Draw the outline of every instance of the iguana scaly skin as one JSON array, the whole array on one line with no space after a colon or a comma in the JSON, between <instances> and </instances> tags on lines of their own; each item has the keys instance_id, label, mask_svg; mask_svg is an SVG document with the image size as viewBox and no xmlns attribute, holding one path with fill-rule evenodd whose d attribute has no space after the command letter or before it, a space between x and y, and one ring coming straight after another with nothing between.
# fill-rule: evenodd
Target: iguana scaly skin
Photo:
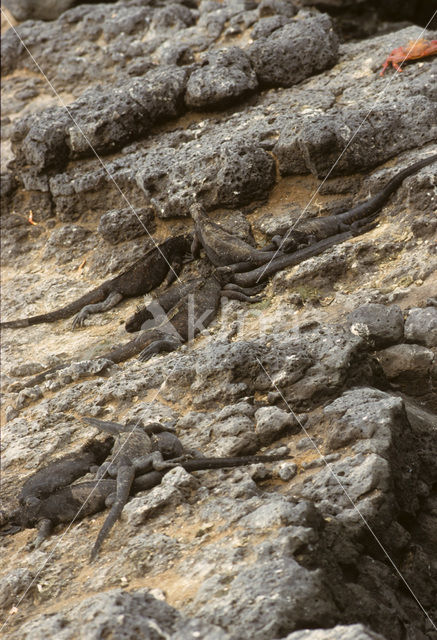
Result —
<instances>
[{"instance_id":1,"label":"iguana scaly skin","mask_svg":"<svg viewBox=\"0 0 437 640\"><path fill-rule=\"evenodd\" d=\"M11 515L9 523L13 525L19 525L18 529L37 527L38 533L30 548L38 547L50 534L55 526L59 524L77 522L85 517L103 511L106 507L111 507L111 512L116 503L117 489L117 480L100 478L99 479L66 486L61 485L49 495L39 499L35 497ZM219 458L200 457L174 462L170 459L165 469L145 473L140 470L151 467L142 458L135 469L135 473L141 473L131 482L130 495L150 489L160 484L163 477L173 466L182 466L187 472L236 467L257 463L272 462L291 458L288 452L283 454L258 455L250 456ZM95 557L94 547L92 557ZM10 531L15 533L17 528Z\"/></svg>"},{"instance_id":2,"label":"iguana scaly skin","mask_svg":"<svg viewBox=\"0 0 437 640\"><path fill-rule=\"evenodd\" d=\"M170 238L150 250L130 267L116 277L106 281L80 298L60 309L50 312L22 319L7 321L0 323L0 328L11 328L26 327L30 325L56 321L77 314L73 322L73 327L82 326L85 320L90 314L105 311L115 306L124 298L139 296L149 292L158 286L168 277L168 285L174 280L181 269L184 255L190 252L192 237L191 233Z\"/></svg>"},{"instance_id":3,"label":"iguana scaly skin","mask_svg":"<svg viewBox=\"0 0 437 640\"><path fill-rule=\"evenodd\" d=\"M68 454L54 461L37 471L25 481L18 497L19 503L23 506L29 498L41 498L53 493L56 490L64 486L67 486L90 471L94 466L99 466L105 461L111 450L114 442L114 438L108 438L103 442L95 440L91 440L81 447L79 451Z\"/></svg>"},{"instance_id":4,"label":"iguana scaly skin","mask_svg":"<svg viewBox=\"0 0 437 640\"><path fill-rule=\"evenodd\" d=\"M358 230L361 226L360 222L370 222L371 218L376 215L402 183L404 179L437 160L437 153L422 159L397 173L378 194L340 214L309 219L301 222L284 235L284 239L277 235L272 241L285 252L295 251L302 245L312 242L316 242L352 229Z\"/></svg>"},{"instance_id":5,"label":"iguana scaly skin","mask_svg":"<svg viewBox=\"0 0 437 640\"><path fill-rule=\"evenodd\" d=\"M148 425L134 424L121 425L117 423L101 421L94 418L82 418L87 422L101 430L116 435L116 438L110 458L99 468L98 477L103 477L108 474L116 478L116 490L111 509L99 533L91 554L91 559L95 558L98 553L103 542L119 517L129 496L135 476L136 468L141 463L141 469L160 471L169 467L176 466L174 462L166 464L165 459L179 460L185 452L183 446L177 436L159 423L152 423Z\"/></svg>"},{"instance_id":6,"label":"iguana scaly skin","mask_svg":"<svg viewBox=\"0 0 437 640\"><path fill-rule=\"evenodd\" d=\"M202 276L192 278L181 284L176 284L150 304L136 312L126 323L130 332L141 331L135 338L98 356L117 364L123 362L139 354L143 362L156 353L172 351L193 338L213 321L217 314L221 296L249 302L257 302L262 299L258 297L250 297L254 292L259 292L262 287L247 289L234 284L222 285L222 279L208 263L202 270ZM51 368L33 377L27 382L27 386L34 386L40 384L51 374L66 368L72 362L66 362ZM140 330L146 321L146 328Z\"/></svg>"},{"instance_id":7,"label":"iguana scaly skin","mask_svg":"<svg viewBox=\"0 0 437 640\"><path fill-rule=\"evenodd\" d=\"M202 245L208 258L215 267L224 267L229 265L242 264L247 265L247 270L257 265L264 264L275 255L275 251L265 251L255 248L245 241L229 232L220 225L214 222L206 215L202 206L196 203L190 207L190 213L195 223L195 234L191 250L194 257L198 257Z\"/></svg>"}]
</instances>

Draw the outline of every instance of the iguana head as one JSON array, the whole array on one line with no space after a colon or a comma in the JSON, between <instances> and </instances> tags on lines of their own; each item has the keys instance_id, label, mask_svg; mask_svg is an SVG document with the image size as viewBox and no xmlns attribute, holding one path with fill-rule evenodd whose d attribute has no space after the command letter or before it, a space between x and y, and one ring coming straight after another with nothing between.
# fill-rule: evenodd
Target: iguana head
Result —
<instances>
[{"instance_id":1,"label":"iguana head","mask_svg":"<svg viewBox=\"0 0 437 640\"><path fill-rule=\"evenodd\" d=\"M203 206L199 203L195 203L190 206L190 214L192 218L195 222L199 221L201 219L206 217L205 211Z\"/></svg>"}]
</instances>

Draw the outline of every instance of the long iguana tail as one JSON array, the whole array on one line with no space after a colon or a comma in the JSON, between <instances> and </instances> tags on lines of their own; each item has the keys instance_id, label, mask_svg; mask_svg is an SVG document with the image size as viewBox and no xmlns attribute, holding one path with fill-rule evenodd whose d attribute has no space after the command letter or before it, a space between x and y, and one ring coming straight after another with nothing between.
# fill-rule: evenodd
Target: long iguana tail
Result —
<instances>
[{"instance_id":1,"label":"long iguana tail","mask_svg":"<svg viewBox=\"0 0 437 640\"><path fill-rule=\"evenodd\" d=\"M41 323L52 322L70 317L79 312L86 305L97 303L102 301L107 297L107 293L99 287L90 291L78 299L63 307L54 311L26 318L2 322L0 324L0 328L19 328Z\"/></svg>"},{"instance_id":2,"label":"long iguana tail","mask_svg":"<svg viewBox=\"0 0 437 640\"><path fill-rule=\"evenodd\" d=\"M437 161L437 154L425 158L402 170L394 176L380 192L366 201L359 204L346 212L337 215L336 218L340 221L349 224L362 218L367 217L379 211L389 198L392 193L400 186L404 179L420 170L422 168Z\"/></svg>"},{"instance_id":3,"label":"long iguana tail","mask_svg":"<svg viewBox=\"0 0 437 640\"><path fill-rule=\"evenodd\" d=\"M283 460L287 460L292 458L288 452L284 454L256 455L250 456L228 457L206 457L189 459L178 463L188 472L204 470L228 468L248 465L256 463L271 462ZM133 485L134 492L147 490L160 484L163 477L167 471L152 471L135 478Z\"/></svg>"},{"instance_id":4,"label":"long iguana tail","mask_svg":"<svg viewBox=\"0 0 437 640\"><path fill-rule=\"evenodd\" d=\"M99 533L91 553L90 561L94 560L98 553L103 542L106 538L117 520L120 516L129 495L135 475L135 469L128 461L121 458L119 462L117 477L117 488L116 499Z\"/></svg>"}]
</instances>

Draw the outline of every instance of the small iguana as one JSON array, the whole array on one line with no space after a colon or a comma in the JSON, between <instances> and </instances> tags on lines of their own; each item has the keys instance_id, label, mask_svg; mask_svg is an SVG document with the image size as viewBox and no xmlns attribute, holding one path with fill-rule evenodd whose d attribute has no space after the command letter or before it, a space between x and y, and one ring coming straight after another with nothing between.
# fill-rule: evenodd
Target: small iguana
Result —
<instances>
[{"instance_id":1,"label":"small iguana","mask_svg":"<svg viewBox=\"0 0 437 640\"><path fill-rule=\"evenodd\" d=\"M89 314L102 312L112 308L125 298L139 296L149 292L160 285L167 276L167 285L173 282L181 270L184 256L189 253L192 240L192 234L185 234L170 238L149 250L146 254L127 269L117 276L104 282L75 301L61 308L54 311L22 319L7 321L0 323L0 328L11 328L26 327L30 325L54 321L70 317L76 313L73 323L73 328L83 325Z\"/></svg>"},{"instance_id":2,"label":"small iguana","mask_svg":"<svg viewBox=\"0 0 437 640\"><path fill-rule=\"evenodd\" d=\"M363 224L367 224L375 217L391 196L400 186L404 179L437 160L437 153L422 159L394 175L382 190L374 196L345 212L335 215L318 217L303 221L285 233L284 237L276 236L272 239L273 244L285 252L295 251L303 245L313 243L350 230L359 230Z\"/></svg>"}]
</instances>

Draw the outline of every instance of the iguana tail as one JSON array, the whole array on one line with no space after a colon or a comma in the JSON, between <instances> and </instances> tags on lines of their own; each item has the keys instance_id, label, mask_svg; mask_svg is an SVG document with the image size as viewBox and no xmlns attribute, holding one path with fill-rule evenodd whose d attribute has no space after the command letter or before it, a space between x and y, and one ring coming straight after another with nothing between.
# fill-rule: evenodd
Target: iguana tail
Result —
<instances>
[{"instance_id":1,"label":"iguana tail","mask_svg":"<svg viewBox=\"0 0 437 640\"><path fill-rule=\"evenodd\" d=\"M364 202L354 207L345 213L339 214L335 217L340 221L349 224L362 218L370 216L380 210L387 201L392 193L400 186L404 179L420 170L422 168L437 161L437 153L422 159L410 166L402 170L393 177L381 191L371 198Z\"/></svg>"},{"instance_id":2,"label":"iguana tail","mask_svg":"<svg viewBox=\"0 0 437 640\"><path fill-rule=\"evenodd\" d=\"M231 457L205 457L189 459L178 463L188 472L203 470L228 468L248 465L258 463L278 461L292 459L288 452L281 454L259 455ZM136 477L133 484L133 488L135 492L149 489L159 485L166 471L153 471Z\"/></svg>"},{"instance_id":3,"label":"iguana tail","mask_svg":"<svg viewBox=\"0 0 437 640\"><path fill-rule=\"evenodd\" d=\"M103 542L106 538L117 520L120 516L129 495L135 475L135 470L128 460L120 459L117 474L117 488L116 499L99 533L91 553L90 561L94 560L98 553Z\"/></svg>"},{"instance_id":4,"label":"iguana tail","mask_svg":"<svg viewBox=\"0 0 437 640\"><path fill-rule=\"evenodd\" d=\"M85 306L103 301L106 297L106 293L102 288L97 287L71 303L61 308L54 311L26 318L2 322L0 324L0 328L19 328L41 323L52 322L70 317L77 313Z\"/></svg>"}]
</instances>

